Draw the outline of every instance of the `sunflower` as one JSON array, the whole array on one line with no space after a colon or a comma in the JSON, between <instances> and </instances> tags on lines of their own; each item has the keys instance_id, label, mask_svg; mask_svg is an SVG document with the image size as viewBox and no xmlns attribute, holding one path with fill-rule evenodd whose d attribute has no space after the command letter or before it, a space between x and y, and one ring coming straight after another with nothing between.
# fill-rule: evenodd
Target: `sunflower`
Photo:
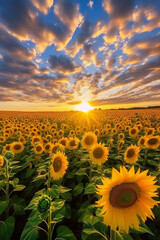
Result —
<instances>
[{"instance_id":1,"label":"sunflower","mask_svg":"<svg viewBox=\"0 0 160 240\"><path fill-rule=\"evenodd\" d=\"M120 140L124 140L125 136L123 133L119 133L118 136L118 137Z\"/></svg>"},{"instance_id":2,"label":"sunflower","mask_svg":"<svg viewBox=\"0 0 160 240\"><path fill-rule=\"evenodd\" d=\"M112 134L116 134L117 133L117 129L116 128L112 128L111 130Z\"/></svg>"},{"instance_id":3,"label":"sunflower","mask_svg":"<svg viewBox=\"0 0 160 240\"><path fill-rule=\"evenodd\" d=\"M91 148L90 153L90 158L94 164L100 165L107 161L108 160L108 156L109 152L107 147L104 147L104 144L98 143L100 144L96 144Z\"/></svg>"},{"instance_id":4,"label":"sunflower","mask_svg":"<svg viewBox=\"0 0 160 240\"><path fill-rule=\"evenodd\" d=\"M94 134L97 136L99 136L99 130L97 129L95 129Z\"/></svg>"},{"instance_id":5,"label":"sunflower","mask_svg":"<svg viewBox=\"0 0 160 240\"><path fill-rule=\"evenodd\" d=\"M0 137L0 143L4 143L6 141L5 137L1 136Z\"/></svg>"},{"instance_id":6,"label":"sunflower","mask_svg":"<svg viewBox=\"0 0 160 240\"><path fill-rule=\"evenodd\" d=\"M61 152L57 152L53 157L51 161L50 171L51 177L55 180L57 180L63 177L67 169L68 165L67 157L62 153Z\"/></svg>"},{"instance_id":7,"label":"sunflower","mask_svg":"<svg viewBox=\"0 0 160 240\"><path fill-rule=\"evenodd\" d=\"M45 143L44 150L47 154L48 153L50 152L52 145L49 141L46 145Z\"/></svg>"},{"instance_id":8,"label":"sunflower","mask_svg":"<svg viewBox=\"0 0 160 240\"><path fill-rule=\"evenodd\" d=\"M120 152L125 142L123 141L125 140L121 140L119 143L117 148L119 152Z\"/></svg>"},{"instance_id":9,"label":"sunflower","mask_svg":"<svg viewBox=\"0 0 160 240\"><path fill-rule=\"evenodd\" d=\"M90 150L91 149L93 145L97 143L97 137L94 133L90 132L86 132L83 136L82 140L82 144L83 148Z\"/></svg>"},{"instance_id":10,"label":"sunflower","mask_svg":"<svg viewBox=\"0 0 160 240\"><path fill-rule=\"evenodd\" d=\"M6 151L10 151L11 145L10 144L6 144L3 148L3 153L8 152Z\"/></svg>"},{"instance_id":11,"label":"sunflower","mask_svg":"<svg viewBox=\"0 0 160 240\"><path fill-rule=\"evenodd\" d=\"M4 159L2 155L0 155L0 168L2 168L4 164Z\"/></svg>"},{"instance_id":12,"label":"sunflower","mask_svg":"<svg viewBox=\"0 0 160 240\"><path fill-rule=\"evenodd\" d=\"M10 145L10 149L13 153L17 154L23 152L24 148L24 147L23 143L19 142L14 142Z\"/></svg>"},{"instance_id":13,"label":"sunflower","mask_svg":"<svg viewBox=\"0 0 160 240\"><path fill-rule=\"evenodd\" d=\"M59 145L60 143L63 147L64 145L64 149L67 145L68 139L64 137L59 140Z\"/></svg>"},{"instance_id":14,"label":"sunflower","mask_svg":"<svg viewBox=\"0 0 160 240\"><path fill-rule=\"evenodd\" d=\"M134 228L138 230L139 228L139 220L138 215L144 222L147 217L154 218L154 216L151 210L156 204L157 206L157 202L151 198L157 196L156 189L157 191L158 186L154 185L156 181L155 182L155 177L147 176L148 170L140 173L140 168L136 173L133 166L129 171L124 167L120 167L120 172L113 168L112 171L112 179L105 178L102 180L103 184L98 186L97 193L103 197L97 202L97 206L102 208L101 214L104 214L104 224L109 225L112 230L116 230L118 226L118 231L123 231L127 233L129 232L129 227Z\"/></svg>"},{"instance_id":15,"label":"sunflower","mask_svg":"<svg viewBox=\"0 0 160 240\"><path fill-rule=\"evenodd\" d=\"M148 137L145 142L145 145L147 148L154 149L158 148L160 145L160 137L158 136L150 136L152 137Z\"/></svg>"},{"instance_id":16,"label":"sunflower","mask_svg":"<svg viewBox=\"0 0 160 240\"><path fill-rule=\"evenodd\" d=\"M146 133L145 135L147 136L154 135L155 129L153 128L149 128Z\"/></svg>"},{"instance_id":17,"label":"sunflower","mask_svg":"<svg viewBox=\"0 0 160 240\"><path fill-rule=\"evenodd\" d=\"M125 162L130 163L134 163L138 160L138 156L140 149L140 148L135 145L131 145L131 146L127 148L126 152L124 154L124 158Z\"/></svg>"},{"instance_id":18,"label":"sunflower","mask_svg":"<svg viewBox=\"0 0 160 240\"><path fill-rule=\"evenodd\" d=\"M71 139L70 137L67 143L67 147L69 150L73 150L78 148L79 144L79 139L76 137L73 138L72 136Z\"/></svg>"},{"instance_id":19,"label":"sunflower","mask_svg":"<svg viewBox=\"0 0 160 240\"><path fill-rule=\"evenodd\" d=\"M58 136L61 137L64 135L64 131L61 129L60 131L59 129Z\"/></svg>"},{"instance_id":20,"label":"sunflower","mask_svg":"<svg viewBox=\"0 0 160 240\"><path fill-rule=\"evenodd\" d=\"M34 145L38 143L41 143L41 137L37 136L36 136L32 137L32 139L31 144Z\"/></svg>"},{"instance_id":21,"label":"sunflower","mask_svg":"<svg viewBox=\"0 0 160 240\"><path fill-rule=\"evenodd\" d=\"M134 138L136 138L138 134L138 132L139 132L137 127L132 127L134 128L130 128L129 133L130 136Z\"/></svg>"},{"instance_id":22,"label":"sunflower","mask_svg":"<svg viewBox=\"0 0 160 240\"><path fill-rule=\"evenodd\" d=\"M146 147L145 146L146 137L142 136L141 137L138 142L138 146L142 148L142 147Z\"/></svg>"},{"instance_id":23,"label":"sunflower","mask_svg":"<svg viewBox=\"0 0 160 240\"><path fill-rule=\"evenodd\" d=\"M39 143L40 144L35 145L34 148L34 152L37 154L42 154L42 153L44 150L43 145Z\"/></svg>"},{"instance_id":24,"label":"sunflower","mask_svg":"<svg viewBox=\"0 0 160 240\"><path fill-rule=\"evenodd\" d=\"M25 144L26 142L26 140L24 136L20 136L22 137L19 137L19 141Z\"/></svg>"},{"instance_id":25,"label":"sunflower","mask_svg":"<svg viewBox=\"0 0 160 240\"><path fill-rule=\"evenodd\" d=\"M58 148L60 148L60 144L58 143L56 143L52 145L50 149L50 154L51 156L57 152Z\"/></svg>"}]
</instances>

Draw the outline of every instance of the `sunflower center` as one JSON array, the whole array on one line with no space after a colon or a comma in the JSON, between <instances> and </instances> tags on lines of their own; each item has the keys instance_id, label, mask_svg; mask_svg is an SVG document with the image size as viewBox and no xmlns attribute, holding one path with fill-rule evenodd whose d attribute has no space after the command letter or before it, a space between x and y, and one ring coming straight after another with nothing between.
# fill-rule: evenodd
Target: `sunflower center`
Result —
<instances>
[{"instance_id":1,"label":"sunflower center","mask_svg":"<svg viewBox=\"0 0 160 240\"><path fill-rule=\"evenodd\" d=\"M103 152L102 148L98 147L95 149L94 148L93 155L95 158L101 158L102 157L104 152Z\"/></svg>"},{"instance_id":2,"label":"sunflower center","mask_svg":"<svg viewBox=\"0 0 160 240\"><path fill-rule=\"evenodd\" d=\"M15 151L16 150L20 150L21 149L21 145L17 144L14 146Z\"/></svg>"},{"instance_id":3,"label":"sunflower center","mask_svg":"<svg viewBox=\"0 0 160 240\"><path fill-rule=\"evenodd\" d=\"M85 139L85 144L88 145L92 145L93 143L93 138L91 136L87 136Z\"/></svg>"},{"instance_id":4,"label":"sunflower center","mask_svg":"<svg viewBox=\"0 0 160 240\"><path fill-rule=\"evenodd\" d=\"M141 144L144 144L145 140L143 139L141 139Z\"/></svg>"},{"instance_id":5,"label":"sunflower center","mask_svg":"<svg viewBox=\"0 0 160 240\"><path fill-rule=\"evenodd\" d=\"M131 131L131 134L135 134L136 132L135 128L134 130L133 128Z\"/></svg>"},{"instance_id":6,"label":"sunflower center","mask_svg":"<svg viewBox=\"0 0 160 240\"><path fill-rule=\"evenodd\" d=\"M70 146L76 146L76 144L75 140L71 140L70 142Z\"/></svg>"},{"instance_id":7,"label":"sunflower center","mask_svg":"<svg viewBox=\"0 0 160 240\"><path fill-rule=\"evenodd\" d=\"M127 152L127 157L129 158L133 157L135 153L134 150L135 149L129 149Z\"/></svg>"},{"instance_id":8,"label":"sunflower center","mask_svg":"<svg viewBox=\"0 0 160 240\"><path fill-rule=\"evenodd\" d=\"M150 135L152 134L152 130L149 130L147 134Z\"/></svg>"},{"instance_id":9,"label":"sunflower center","mask_svg":"<svg viewBox=\"0 0 160 240\"><path fill-rule=\"evenodd\" d=\"M64 146L66 145L66 141L64 140L63 139L60 143Z\"/></svg>"},{"instance_id":10,"label":"sunflower center","mask_svg":"<svg viewBox=\"0 0 160 240\"><path fill-rule=\"evenodd\" d=\"M156 138L152 138L148 140L148 144L153 145L157 143L157 139Z\"/></svg>"},{"instance_id":11,"label":"sunflower center","mask_svg":"<svg viewBox=\"0 0 160 240\"><path fill-rule=\"evenodd\" d=\"M36 149L39 153L42 149L41 146L37 146Z\"/></svg>"},{"instance_id":12,"label":"sunflower center","mask_svg":"<svg viewBox=\"0 0 160 240\"><path fill-rule=\"evenodd\" d=\"M10 146L8 146L10 145L6 146L6 150L10 150Z\"/></svg>"},{"instance_id":13,"label":"sunflower center","mask_svg":"<svg viewBox=\"0 0 160 240\"><path fill-rule=\"evenodd\" d=\"M53 165L54 171L57 172L60 170L62 163L61 164L61 159L58 157L57 156L54 160Z\"/></svg>"},{"instance_id":14,"label":"sunflower center","mask_svg":"<svg viewBox=\"0 0 160 240\"><path fill-rule=\"evenodd\" d=\"M50 146L51 145L46 145L45 148L47 150L49 150Z\"/></svg>"},{"instance_id":15,"label":"sunflower center","mask_svg":"<svg viewBox=\"0 0 160 240\"><path fill-rule=\"evenodd\" d=\"M56 153L56 152L58 148L58 146L56 146L52 148L52 153Z\"/></svg>"},{"instance_id":16,"label":"sunflower center","mask_svg":"<svg viewBox=\"0 0 160 240\"><path fill-rule=\"evenodd\" d=\"M131 182L133 183L123 183L112 188L109 199L111 204L113 207L122 208L127 208L133 205L137 200L140 194L140 190L139 186L135 183Z\"/></svg>"}]
</instances>

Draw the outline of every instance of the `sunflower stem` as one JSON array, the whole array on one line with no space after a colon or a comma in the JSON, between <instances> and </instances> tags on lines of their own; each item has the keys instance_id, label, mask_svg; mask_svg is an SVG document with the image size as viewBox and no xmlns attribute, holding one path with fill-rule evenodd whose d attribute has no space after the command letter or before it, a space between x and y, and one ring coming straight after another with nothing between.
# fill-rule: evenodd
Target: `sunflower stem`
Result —
<instances>
[{"instance_id":1,"label":"sunflower stem","mask_svg":"<svg viewBox=\"0 0 160 240\"><path fill-rule=\"evenodd\" d=\"M5 189L6 195L6 201L9 201L9 176L8 169L9 171L8 166L8 161L6 158L6 191ZM6 213L6 219L7 219L9 214L9 210L7 206Z\"/></svg>"},{"instance_id":2,"label":"sunflower stem","mask_svg":"<svg viewBox=\"0 0 160 240\"><path fill-rule=\"evenodd\" d=\"M90 167L89 178L91 181L92 175L92 162L90 160Z\"/></svg>"},{"instance_id":3,"label":"sunflower stem","mask_svg":"<svg viewBox=\"0 0 160 240\"><path fill-rule=\"evenodd\" d=\"M145 164L146 166L147 161L148 149L149 148L145 148L144 158Z\"/></svg>"},{"instance_id":4,"label":"sunflower stem","mask_svg":"<svg viewBox=\"0 0 160 240\"><path fill-rule=\"evenodd\" d=\"M49 210L48 223L48 240L52 240L52 234L51 221L51 206Z\"/></svg>"},{"instance_id":5,"label":"sunflower stem","mask_svg":"<svg viewBox=\"0 0 160 240\"><path fill-rule=\"evenodd\" d=\"M52 240L52 229L51 226L52 228L51 223L51 207L49 208L48 223L48 240ZM49 170L48 175L47 190L47 192L50 187L51 175L50 177L50 172Z\"/></svg>"},{"instance_id":6,"label":"sunflower stem","mask_svg":"<svg viewBox=\"0 0 160 240\"><path fill-rule=\"evenodd\" d=\"M110 240L116 240L116 232L115 231L110 229Z\"/></svg>"}]
</instances>

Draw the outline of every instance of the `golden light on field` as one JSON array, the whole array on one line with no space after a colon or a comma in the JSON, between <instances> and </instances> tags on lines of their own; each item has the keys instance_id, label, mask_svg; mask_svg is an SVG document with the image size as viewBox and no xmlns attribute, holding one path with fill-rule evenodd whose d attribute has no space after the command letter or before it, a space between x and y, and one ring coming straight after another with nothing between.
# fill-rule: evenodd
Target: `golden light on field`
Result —
<instances>
[{"instance_id":1,"label":"golden light on field","mask_svg":"<svg viewBox=\"0 0 160 240\"><path fill-rule=\"evenodd\" d=\"M86 113L91 110L94 109L92 106L90 106L88 102L83 102L75 107L77 111L78 110Z\"/></svg>"}]
</instances>

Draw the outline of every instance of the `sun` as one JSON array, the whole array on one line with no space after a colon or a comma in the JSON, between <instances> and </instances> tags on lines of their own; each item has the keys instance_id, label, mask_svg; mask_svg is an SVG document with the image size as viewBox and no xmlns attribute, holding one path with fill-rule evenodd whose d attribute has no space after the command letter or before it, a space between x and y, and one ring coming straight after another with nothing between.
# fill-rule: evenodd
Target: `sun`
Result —
<instances>
[{"instance_id":1,"label":"sun","mask_svg":"<svg viewBox=\"0 0 160 240\"><path fill-rule=\"evenodd\" d=\"M76 110L82 111L86 113L94 108L88 104L90 103L84 102L82 102L82 103L76 106Z\"/></svg>"}]
</instances>

